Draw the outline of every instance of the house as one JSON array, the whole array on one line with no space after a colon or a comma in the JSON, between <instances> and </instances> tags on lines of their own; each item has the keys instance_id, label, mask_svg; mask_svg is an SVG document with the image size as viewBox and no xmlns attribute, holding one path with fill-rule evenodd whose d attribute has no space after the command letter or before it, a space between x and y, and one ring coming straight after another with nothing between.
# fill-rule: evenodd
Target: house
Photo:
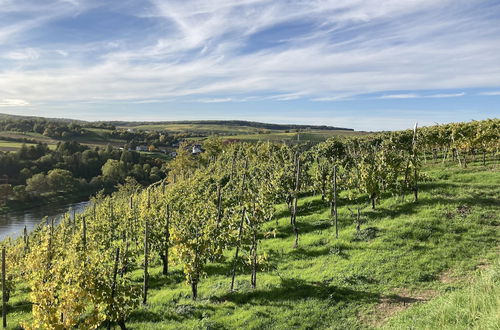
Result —
<instances>
[{"instance_id":1,"label":"house","mask_svg":"<svg viewBox=\"0 0 500 330\"><path fill-rule=\"evenodd\" d=\"M141 145L136 147L136 151L141 152L146 152L148 151L148 147L144 145Z\"/></svg>"},{"instance_id":2,"label":"house","mask_svg":"<svg viewBox=\"0 0 500 330\"><path fill-rule=\"evenodd\" d=\"M193 144L192 150L192 154L195 155L202 153L203 151L200 144L195 144L194 146Z\"/></svg>"},{"instance_id":3,"label":"house","mask_svg":"<svg viewBox=\"0 0 500 330\"><path fill-rule=\"evenodd\" d=\"M177 152L173 151L174 152L170 152L169 155L170 157L175 158L177 156Z\"/></svg>"}]
</instances>

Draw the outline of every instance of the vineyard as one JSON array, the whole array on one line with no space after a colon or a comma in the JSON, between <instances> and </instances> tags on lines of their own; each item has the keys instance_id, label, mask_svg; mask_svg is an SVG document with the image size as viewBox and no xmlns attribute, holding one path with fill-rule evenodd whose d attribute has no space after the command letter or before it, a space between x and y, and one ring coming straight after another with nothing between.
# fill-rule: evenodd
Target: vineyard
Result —
<instances>
[{"instance_id":1,"label":"vineyard","mask_svg":"<svg viewBox=\"0 0 500 330\"><path fill-rule=\"evenodd\" d=\"M438 275L455 266L458 272L470 271L481 256L487 262L497 258L499 215L498 201L500 180L498 172L500 138L500 119L427 127L355 137L336 137L315 145L264 143L223 143L219 138L208 138L204 145L205 152L195 158L182 145L175 160L169 163L168 177L144 189L129 181L111 196L97 195L87 210L80 214L69 214L58 224L45 218L35 231L1 242L4 253L3 292L3 315L9 326L31 329L152 328L365 328L376 327L386 322L375 312L385 301L409 298L409 293L393 292L398 288L425 288L429 296L443 288ZM386 309L381 314L392 316L393 310Z\"/></svg>"}]
</instances>

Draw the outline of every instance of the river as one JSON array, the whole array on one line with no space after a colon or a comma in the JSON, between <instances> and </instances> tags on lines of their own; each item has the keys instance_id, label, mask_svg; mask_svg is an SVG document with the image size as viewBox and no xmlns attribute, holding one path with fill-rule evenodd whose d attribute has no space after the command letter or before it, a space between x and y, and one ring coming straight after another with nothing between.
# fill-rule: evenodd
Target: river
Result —
<instances>
[{"instance_id":1,"label":"river","mask_svg":"<svg viewBox=\"0 0 500 330\"><path fill-rule=\"evenodd\" d=\"M0 214L0 241L10 236L10 237L14 238L22 235L25 225L29 231L33 230L41 221L44 217L55 218L55 222L58 223L63 215L68 212L73 212L73 210L78 213L82 212L90 202L85 201L83 202L67 204L62 206L46 205L48 206L39 207L23 211L17 211L4 214Z\"/></svg>"}]
</instances>

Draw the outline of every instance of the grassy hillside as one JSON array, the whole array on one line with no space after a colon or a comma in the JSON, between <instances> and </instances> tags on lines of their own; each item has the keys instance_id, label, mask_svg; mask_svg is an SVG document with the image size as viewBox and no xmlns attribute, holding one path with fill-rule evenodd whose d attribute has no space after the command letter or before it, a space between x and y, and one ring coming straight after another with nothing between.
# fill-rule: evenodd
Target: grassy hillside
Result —
<instances>
[{"instance_id":1,"label":"grassy hillside","mask_svg":"<svg viewBox=\"0 0 500 330\"><path fill-rule=\"evenodd\" d=\"M463 288L455 290L452 286L448 292L437 298L427 304L421 304L399 315L390 321L385 328L390 329L407 329L411 327L415 329L452 329L456 330L461 329L500 329L500 260L497 259L495 263L490 267L481 267L476 278L469 283L465 283Z\"/></svg>"},{"instance_id":2,"label":"grassy hillside","mask_svg":"<svg viewBox=\"0 0 500 330\"><path fill-rule=\"evenodd\" d=\"M292 248L294 238L290 226L289 215L285 205L278 205L277 227L274 221L267 224L268 234L261 238L260 251L267 253L257 277L257 290L250 288L250 271L245 267L239 270L234 294L229 292L232 250L228 252L226 262L209 264L199 287L199 301L191 302L189 288L184 282L181 268L174 267L168 277L162 275L158 260L151 272L151 286L148 304L135 311L127 321L127 326L133 329L361 329L385 327L393 329L450 328L472 326L485 329L495 322L500 307L498 299L489 298L490 289L498 291L498 267L494 266L492 275L483 276L470 288L469 281L482 269L499 260L500 208L499 200L500 174L496 165L482 166L473 163L466 169L448 165L436 164L425 168L430 180L422 184L419 203L412 203L409 195L404 201L400 198L385 196L375 210L364 208L361 234L357 235L348 207L353 205L344 198L339 209L340 231L337 240L329 217L329 207L317 196L304 197L299 201L298 222L300 234L299 248ZM30 307L27 301L27 290L21 288L16 291L9 310L9 325L14 328L19 321L30 317ZM459 323L442 315L452 315L456 312L463 316ZM138 270L133 275L138 284L142 281L142 272ZM471 305L465 301L471 294L475 297Z\"/></svg>"},{"instance_id":3,"label":"grassy hillside","mask_svg":"<svg viewBox=\"0 0 500 330\"><path fill-rule=\"evenodd\" d=\"M358 135L367 133L343 129L325 129L313 127L309 128L291 129L287 126L280 127L279 125L268 125L275 128L269 128L257 127L249 125L234 125L223 123L214 124L209 121L203 123L184 123L148 124L133 126L122 126L122 128L130 128L147 131L150 130L164 131L172 134L179 133L187 133L196 134L200 136L207 136L215 134L227 139L235 139L247 141L271 141L296 140L297 134L298 130L302 141L323 141L333 136L346 135Z\"/></svg>"},{"instance_id":4,"label":"grassy hillside","mask_svg":"<svg viewBox=\"0 0 500 330\"><path fill-rule=\"evenodd\" d=\"M0 138L0 151L15 151L19 150L22 147L23 143L19 142L8 141L2 140ZM56 145L54 144L49 144L49 148L51 149L55 149ZM27 146L31 146L36 145L31 143L26 143Z\"/></svg>"},{"instance_id":5,"label":"grassy hillside","mask_svg":"<svg viewBox=\"0 0 500 330\"><path fill-rule=\"evenodd\" d=\"M334 136L343 136L362 135L368 133L343 130L305 130L307 131L295 132L273 132L269 133L247 134L240 134L236 135L224 136L221 138L241 140L249 142L254 141L304 141L319 142L324 141Z\"/></svg>"},{"instance_id":6,"label":"grassy hillside","mask_svg":"<svg viewBox=\"0 0 500 330\"><path fill-rule=\"evenodd\" d=\"M94 122L72 121L68 119L55 119L6 115L0 114L0 121L4 120L7 124L0 128L0 140L15 142L20 144L6 144L0 145L0 151L15 151L19 149L23 142L30 143L42 142L51 145L55 145L60 141L73 140L85 145L103 147L110 145L117 147L122 147L133 140L138 143L147 144L145 140L152 133L161 134L168 133L171 139L169 144L163 146L171 146L177 139L190 139L199 140L212 135L218 135L226 139L235 139L247 141L295 141L299 132L301 141L320 142L334 136L364 134L366 132L356 132L351 129L320 125L298 125L292 124L288 125L243 121L221 121L211 120L189 121L151 122ZM59 134L41 134L47 126L68 125L72 122L77 123L82 126L74 132L66 136ZM32 129L35 123L39 123L37 131ZM158 139L150 136L150 140Z\"/></svg>"},{"instance_id":7,"label":"grassy hillside","mask_svg":"<svg viewBox=\"0 0 500 330\"><path fill-rule=\"evenodd\" d=\"M105 136L108 130L101 129L91 129L86 129L87 133L85 136L73 137L69 139L59 139L59 140L45 136L41 134L32 132L24 132L0 131L0 151L14 151L20 149L23 143L20 141L26 140L31 141L26 143L28 146L33 144L32 142L40 142L48 144L50 148L55 148L55 147L59 141L74 140L84 145L105 147L109 144L117 146L122 146L127 142L123 140L111 139ZM15 141L8 141L2 140L2 138L10 140L17 140Z\"/></svg>"},{"instance_id":8,"label":"grassy hillside","mask_svg":"<svg viewBox=\"0 0 500 330\"><path fill-rule=\"evenodd\" d=\"M191 127L201 126L212 127L231 127L235 129L241 128L242 129L280 130L282 131L287 130L304 130L308 129L319 130L344 130L353 131L353 129L322 125L311 125L289 124L277 124L238 120L193 120L189 121L169 121L147 122L126 122L112 121L111 123L116 126L134 127L149 126L149 127L153 126L164 127L174 129L177 127L187 127L184 125L188 125Z\"/></svg>"}]
</instances>

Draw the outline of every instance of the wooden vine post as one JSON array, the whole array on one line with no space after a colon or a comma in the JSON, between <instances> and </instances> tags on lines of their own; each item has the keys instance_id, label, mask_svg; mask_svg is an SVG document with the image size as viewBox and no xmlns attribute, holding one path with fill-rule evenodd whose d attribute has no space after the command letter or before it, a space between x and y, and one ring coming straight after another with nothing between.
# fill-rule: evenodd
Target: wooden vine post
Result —
<instances>
[{"instance_id":1,"label":"wooden vine post","mask_svg":"<svg viewBox=\"0 0 500 330\"><path fill-rule=\"evenodd\" d=\"M163 275L168 275L169 263L169 255L170 235L170 219L171 215L170 210L170 206L168 203L166 206L166 214L165 235L165 243L164 252L163 259L164 257L163 268Z\"/></svg>"},{"instance_id":2,"label":"wooden vine post","mask_svg":"<svg viewBox=\"0 0 500 330\"><path fill-rule=\"evenodd\" d=\"M6 277L6 250L4 246L2 249L2 312L3 328L7 328L7 310L6 312L7 304L7 298Z\"/></svg>"},{"instance_id":3,"label":"wooden vine post","mask_svg":"<svg viewBox=\"0 0 500 330\"><path fill-rule=\"evenodd\" d=\"M337 202L337 169L336 165L334 165L333 172L333 197L334 211L333 209L334 215L335 226L336 238L338 238L339 237L338 232L338 221Z\"/></svg>"},{"instance_id":4,"label":"wooden vine post","mask_svg":"<svg viewBox=\"0 0 500 330\"><path fill-rule=\"evenodd\" d=\"M149 280L148 267L149 259L148 261L149 249L149 229L148 220L146 216L145 221L144 244L144 267L143 290L143 304L147 303L148 282ZM147 204L148 210L150 207L150 191L148 188L147 193Z\"/></svg>"},{"instance_id":5,"label":"wooden vine post","mask_svg":"<svg viewBox=\"0 0 500 330\"><path fill-rule=\"evenodd\" d=\"M231 286L230 288L231 292L234 291L234 286L236 270L237 261L239 254L240 247L242 238L244 221L246 213L246 210L244 206L243 206L240 224L239 225L238 237L235 254L234 257L232 271ZM248 167L248 160L245 160L243 179L242 180L240 200L240 206L244 204L243 195L243 191L245 186L246 178L246 171Z\"/></svg>"},{"instance_id":6,"label":"wooden vine post","mask_svg":"<svg viewBox=\"0 0 500 330\"><path fill-rule=\"evenodd\" d=\"M29 250L29 239L26 225L25 224L23 233L24 249L24 250L26 254Z\"/></svg>"},{"instance_id":7,"label":"wooden vine post","mask_svg":"<svg viewBox=\"0 0 500 330\"><path fill-rule=\"evenodd\" d=\"M252 289L256 289L257 275L257 244L258 246L257 237L257 232L256 228L252 228L253 235L252 236L251 258L252 267L251 276L251 283Z\"/></svg>"},{"instance_id":8,"label":"wooden vine post","mask_svg":"<svg viewBox=\"0 0 500 330\"><path fill-rule=\"evenodd\" d=\"M412 146L414 166L414 180L415 180L413 189L414 191L414 201L417 202L418 200L418 179L417 160L417 156L418 158L417 151L417 127L418 123L415 123L413 137Z\"/></svg>"},{"instance_id":9,"label":"wooden vine post","mask_svg":"<svg viewBox=\"0 0 500 330\"><path fill-rule=\"evenodd\" d=\"M115 295L116 293L117 278L118 266L119 260L120 250L118 247L116 250L114 266L113 270L113 274L111 290L111 308L112 310ZM111 328L111 319L108 323L107 329L110 330Z\"/></svg>"},{"instance_id":10,"label":"wooden vine post","mask_svg":"<svg viewBox=\"0 0 500 330\"><path fill-rule=\"evenodd\" d=\"M295 241L293 247L293 248L297 248L298 246L299 234L298 228L296 222L297 208L298 196L300 185L300 160L299 155L300 154L296 153L296 161L295 159L296 167L295 189L294 193L292 209L292 214L291 219L293 229L295 236Z\"/></svg>"},{"instance_id":11,"label":"wooden vine post","mask_svg":"<svg viewBox=\"0 0 500 330\"><path fill-rule=\"evenodd\" d=\"M86 219L84 215L82 218L82 241L84 250L86 250L87 246L87 232Z\"/></svg>"}]
</instances>

